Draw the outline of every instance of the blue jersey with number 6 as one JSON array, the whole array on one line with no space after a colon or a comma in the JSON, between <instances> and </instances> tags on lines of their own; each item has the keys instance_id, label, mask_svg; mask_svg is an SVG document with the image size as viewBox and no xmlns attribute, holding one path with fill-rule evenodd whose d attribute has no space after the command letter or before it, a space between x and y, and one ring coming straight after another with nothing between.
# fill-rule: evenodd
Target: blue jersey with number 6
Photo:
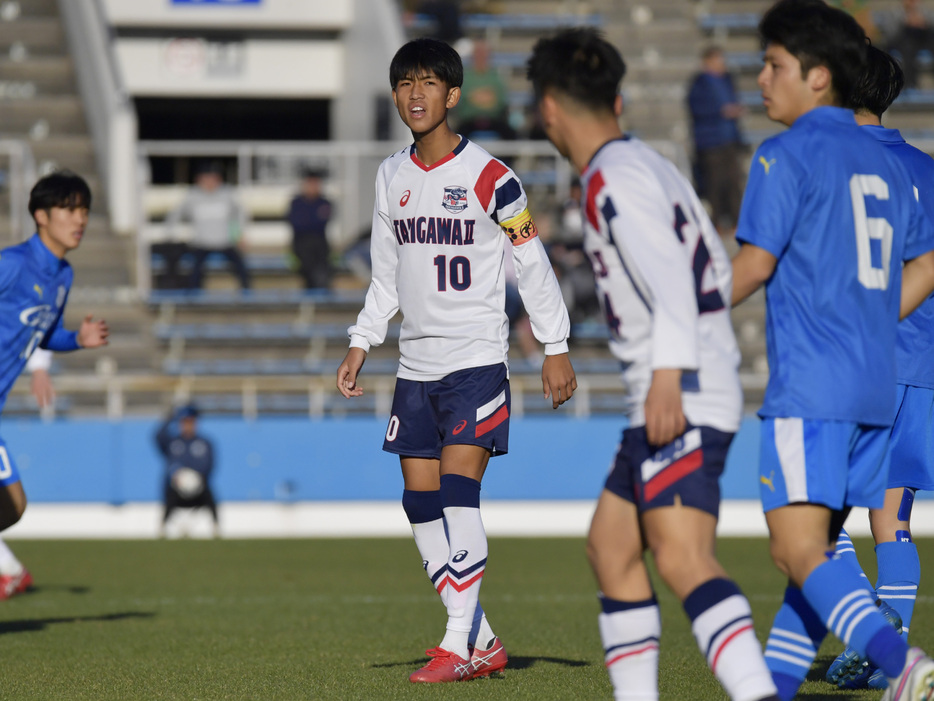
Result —
<instances>
[{"instance_id":1,"label":"blue jersey with number 6","mask_svg":"<svg viewBox=\"0 0 934 701\"><path fill-rule=\"evenodd\" d=\"M78 348L76 333L62 328L62 314L73 278L72 268L67 262L56 257L41 241L37 234L26 241L0 251L0 408L31 353L39 346L58 351L70 351Z\"/></svg>"},{"instance_id":2,"label":"blue jersey with number 6","mask_svg":"<svg viewBox=\"0 0 934 701\"><path fill-rule=\"evenodd\" d=\"M934 231L916 202L908 174L894 155L854 121L852 112L836 107L820 107L800 116L789 130L764 142L754 154L737 232L737 240L763 248L777 258L776 270L766 284L767 346L770 376L760 416L793 417L846 421L879 426L891 425L894 417L896 376L895 343L900 303L902 262L934 249Z\"/></svg>"}]
</instances>

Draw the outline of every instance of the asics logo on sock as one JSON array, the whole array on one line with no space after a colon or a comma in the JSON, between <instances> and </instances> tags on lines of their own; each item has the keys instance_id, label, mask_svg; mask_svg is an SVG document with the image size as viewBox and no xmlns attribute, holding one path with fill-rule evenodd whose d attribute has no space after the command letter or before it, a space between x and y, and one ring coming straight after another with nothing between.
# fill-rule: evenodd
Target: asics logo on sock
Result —
<instances>
[{"instance_id":1,"label":"asics logo on sock","mask_svg":"<svg viewBox=\"0 0 934 701\"><path fill-rule=\"evenodd\" d=\"M462 550L458 551L452 559L452 562L459 563L463 561L468 555L468 550Z\"/></svg>"}]
</instances>

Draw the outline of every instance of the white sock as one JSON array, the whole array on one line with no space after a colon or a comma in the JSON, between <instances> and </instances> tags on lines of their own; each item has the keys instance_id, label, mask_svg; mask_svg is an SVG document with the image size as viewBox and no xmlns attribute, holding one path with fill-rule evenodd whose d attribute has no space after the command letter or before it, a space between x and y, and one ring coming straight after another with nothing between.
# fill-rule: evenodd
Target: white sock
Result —
<instances>
[{"instance_id":1,"label":"white sock","mask_svg":"<svg viewBox=\"0 0 934 701\"><path fill-rule=\"evenodd\" d=\"M478 600L474 615L474 619L468 639L468 645L472 645L477 649L482 651L490 649L496 637L489 624L482 607Z\"/></svg>"},{"instance_id":2,"label":"white sock","mask_svg":"<svg viewBox=\"0 0 934 701\"><path fill-rule=\"evenodd\" d=\"M658 701L658 642L661 631L660 615L658 606L653 599L633 608L607 612L608 604L623 604L604 599L604 612L600 614L598 620L600 633L605 653L605 663L613 685L615 701Z\"/></svg>"},{"instance_id":3,"label":"white sock","mask_svg":"<svg viewBox=\"0 0 934 701\"><path fill-rule=\"evenodd\" d=\"M23 566L3 540L0 538L0 575L7 576L17 576L23 572Z\"/></svg>"},{"instance_id":4,"label":"white sock","mask_svg":"<svg viewBox=\"0 0 934 701\"><path fill-rule=\"evenodd\" d=\"M480 587L488 554L488 546L479 508L453 506L444 508L444 512L450 546L450 556L447 566L447 598L448 620L445 635L440 647L469 660L468 641L478 603Z\"/></svg>"}]
</instances>

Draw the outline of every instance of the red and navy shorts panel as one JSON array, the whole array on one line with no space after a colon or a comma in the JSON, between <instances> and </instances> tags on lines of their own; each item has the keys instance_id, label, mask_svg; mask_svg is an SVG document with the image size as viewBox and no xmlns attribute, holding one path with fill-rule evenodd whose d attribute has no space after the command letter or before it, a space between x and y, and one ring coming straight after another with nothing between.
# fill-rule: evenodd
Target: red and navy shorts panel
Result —
<instances>
[{"instance_id":1,"label":"red and navy shorts panel","mask_svg":"<svg viewBox=\"0 0 934 701\"><path fill-rule=\"evenodd\" d=\"M723 471L728 450L734 434L722 432L712 428L689 426L682 435L662 448L648 445L644 426L624 430L612 471L605 482L605 488L624 499L634 503L640 511L680 503L718 516L720 498L719 479Z\"/></svg>"},{"instance_id":2,"label":"red and navy shorts panel","mask_svg":"<svg viewBox=\"0 0 934 701\"><path fill-rule=\"evenodd\" d=\"M440 458L442 446L456 444L478 445L486 448L493 456L507 454L511 398L505 363L456 371L438 381L416 381L397 378L390 418L383 446L384 451L410 457Z\"/></svg>"}]
</instances>

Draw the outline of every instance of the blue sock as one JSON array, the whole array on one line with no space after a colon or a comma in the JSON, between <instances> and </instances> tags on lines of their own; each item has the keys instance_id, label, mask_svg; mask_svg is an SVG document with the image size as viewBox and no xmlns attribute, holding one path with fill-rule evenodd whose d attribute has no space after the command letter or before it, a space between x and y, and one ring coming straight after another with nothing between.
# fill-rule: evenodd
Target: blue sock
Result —
<instances>
[{"instance_id":1,"label":"blue sock","mask_svg":"<svg viewBox=\"0 0 934 701\"><path fill-rule=\"evenodd\" d=\"M911 540L882 543L875 547L878 565L878 575L876 587L879 597L898 612L902 620L903 627L902 638L907 640L918 588L920 581L920 562L916 546Z\"/></svg>"},{"instance_id":2,"label":"blue sock","mask_svg":"<svg viewBox=\"0 0 934 701\"><path fill-rule=\"evenodd\" d=\"M805 678L816 655L818 649L827 632L821 620L805 599L800 589L789 585L786 589L783 603L776 615L768 638L764 655L779 697L783 701L791 701Z\"/></svg>"},{"instance_id":3,"label":"blue sock","mask_svg":"<svg viewBox=\"0 0 934 701\"><path fill-rule=\"evenodd\" d=\"M842 561L849 563L858 573L865 586L868 590L873 591L873 589L859 562L854 546L850 537L844 529L842 528L838 537L833 557ZM873 596L875 597L874 591Z\"/></svg>"},{"instance_id":4,"label":"blue sock","mask_svg":"<svg viewBox=\"0 0 934 701\"><path fill-rule=\"evenodd\" d=\"M880 612L858 576L848 563L837 560L830 560L815 568L804 583L802 591L808 602L825 623L828 629L862 656L866 655L890 677L895 677L901 672L907 652L907 645L899 636Z\"/></svg>"}]
</instances>

